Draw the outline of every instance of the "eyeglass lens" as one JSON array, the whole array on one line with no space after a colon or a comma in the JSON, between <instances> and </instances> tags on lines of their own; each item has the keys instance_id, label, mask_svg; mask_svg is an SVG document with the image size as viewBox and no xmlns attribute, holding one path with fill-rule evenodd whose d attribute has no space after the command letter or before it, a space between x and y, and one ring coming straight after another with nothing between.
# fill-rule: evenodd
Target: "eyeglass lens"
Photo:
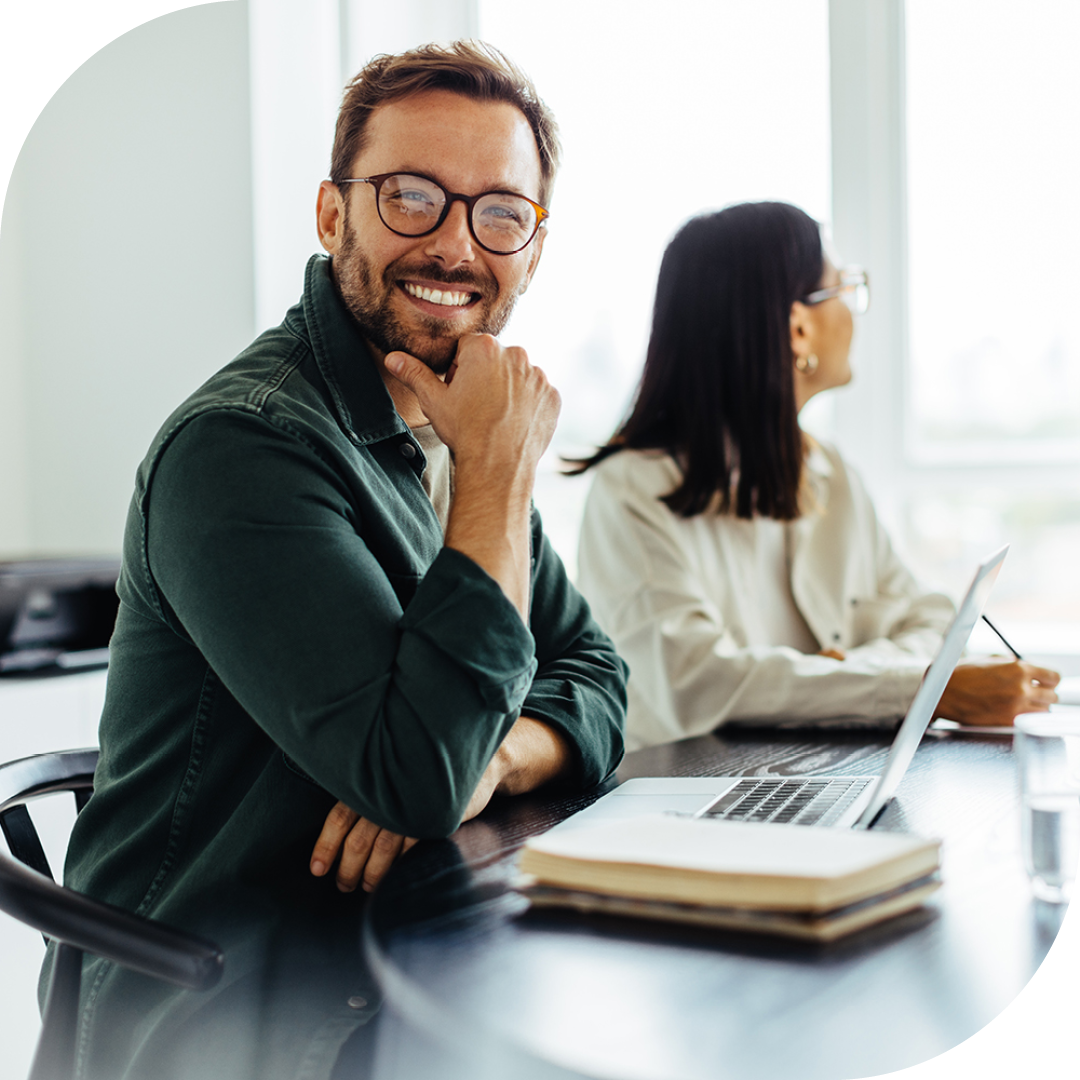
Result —
<instances>
[{"instance_id":1,"label":"eyeglass lens","mask_svg":"<svg viewBox=\"0 0 1080 1080\"><path fill-rule=\"evenodd\" d=\"M852 312L857 315L865 314L869 306L869 286L866 274L858 269L842 273L839 295Z\"/></svg>"},{"instance_id":2,"label":"eyeglass lens","mask_svg":"<svg viewBox=\"0 0 1080 1080\"><path fill-rule=\"evenodd\" d=\"M424 178L407 174L397 174L386 179L379 190L378 208L381 219L388 228L401 235L418 236L433 230L438 223L447 201L446 192L438 185ZM525 246L537 230L537 211L527 199L510 193L488 193L477 199L470 208L470 222L474 235L481 245L495 252L511 253Z\"/></svg>"},{"instance_id":3,"label":"eyeglass lens","mask_svg":"<svg viewBox=\"0 0 1080 1080\"><path fill-rule=\"evenodd\" d=\"M844 302L854 314L864 314L869 308L869 288L866 283L843 286L839 294Z\"/></svg>"}]
</instances>

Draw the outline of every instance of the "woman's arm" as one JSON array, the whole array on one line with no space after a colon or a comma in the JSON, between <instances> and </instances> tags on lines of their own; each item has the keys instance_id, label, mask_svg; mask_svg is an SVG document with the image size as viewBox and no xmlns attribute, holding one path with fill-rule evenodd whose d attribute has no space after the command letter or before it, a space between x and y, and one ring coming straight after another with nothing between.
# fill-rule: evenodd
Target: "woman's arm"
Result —
<instances>
[{"instance_id":1,"label":"woman's arm","mask_svg":"<svg viewBox=\"0 0 1080 1080\"><path fill-rule=\"evenodd\" d=\"M744 578L753 557L723 533L724 520L702 516L687 521L672 514L657 496L673 486L674 464L641 454L619 455L598 468L586 506L579 550L579 584L595 615L631 668L628 746L633 748L707 732L730 719L764 723L834 719L871 721L902 716L915 693L929 659L896 648L885 657L871 654L839 660L827 655L808 655L792 648L748 644L746 628L737 617L750 601L732 595L747 592ZM834 598L838 621L843 613L840 598ZM871 562L867 572L872 580L877 571Z\"/></svg>"}]
</instances>

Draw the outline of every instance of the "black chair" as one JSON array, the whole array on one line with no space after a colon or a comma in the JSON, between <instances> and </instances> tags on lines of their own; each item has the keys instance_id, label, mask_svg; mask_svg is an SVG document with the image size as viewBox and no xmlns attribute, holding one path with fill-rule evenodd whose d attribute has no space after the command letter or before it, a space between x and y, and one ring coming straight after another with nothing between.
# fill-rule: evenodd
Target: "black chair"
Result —
<instances>
[{"instance_id":1,"label":"black chair","mask_svg":"<svg viewBox=\"0 0 1080 1080\"><path fill-rule=\"evenodd\" d=\"M220 980L224 957L213 943L85 896L54 881L43 849L25 804L46 794L73 791L78 812L91 797L98 750L86 749L39 755L0 765L0 825L14 859L0 853L0 909L58 942L42 1023L29 1080L60 1080L73 1074L80 983L83 951L101 956L132 969L192 990L209 989Z\"/></svg>"}]
</instances>

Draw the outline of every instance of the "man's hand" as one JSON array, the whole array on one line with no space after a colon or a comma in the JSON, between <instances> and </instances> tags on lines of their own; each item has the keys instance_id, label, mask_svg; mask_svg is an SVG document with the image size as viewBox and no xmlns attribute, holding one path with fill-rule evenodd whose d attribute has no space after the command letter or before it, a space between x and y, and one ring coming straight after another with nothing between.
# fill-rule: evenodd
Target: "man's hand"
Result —
<instances>
[{"instance_id":1,"label":"man's hand","mask_svg":"<svg viewBox=\"0 0 1080 1080\"><path fill-rule=\"evenodd\" d=\"M454 497L445 533L445 545L469 557L498 583L527 624L530 590L530 523L531 499L537 464L552 437L559 412L559 397L540 369L532 366L522 348L505 348L491 335L467 335L459 340L456 358L443 382L420 360L398 351L385 356L386 369L413 394L441 440L453 450L455 463Z\"/></svg>"},{"instance_id":2,"label":"man's hand","mask_svg":"<svg viewBox=\"0 0 1080 1080\"><path fill-rule=\"evenodd\" d=\"M1061 679L1057 672L1022 661L993 656L963 662L957 665L933 715L966 724L989 726L1009 726L1020 713L1047 711L1058 699L1053 689Z\"/></svg>"},{"instance_id":3,"label":"man's hand","mask_svg":"<svg viewBox=\"0 0 1080 1080\"><path fill-rule=\"evenodd\" d=\"M492 335L470 334L459 339L456 357L444 380L439 378L424 363L403 352L392 352L384 358L387 369L411 390L439 438L454 452L456 467L467 467L474 460L507 473L522 464L532 472L551 440L559 414L560 398L541 370L530 364L523 348L502 346Z\"/></svg>"},{"instance_id":4,"label":"man's hand","mask_svg":"<svg viewBox=\"0 0 1080 1080\"><path fill-rule=\"evenodd\" d=\"M360 883L365 891L370 892L398 857L418 841L389 831L362 817L340 800L329 812L312 854L309 870L316 876L325 876L340 852L341 856L336 877L337 887L344 892L352 892ZM462 821L471 820L486 807L493 794L513 795L531 790L564 774L570 763L570 752L563 737L546 724L528 717L519 717L488 765L464 812Z\"/></svg>"},{"instance_id":5,"label":"man's hand","mask_svg":"<svg viewBox=\"0 0 1080 1080\"><path fill-rule=\"evenodd\" d=\"M360 883L364 891L371 892L398 856L415 844L416 840L391 832L360 816L339 800L329 813L313 851L310 864L311 874L321 877L327 873L340 852L341 856L336 875L337 888L343 892L353 892Z\"/></svg>"}]
</instances>

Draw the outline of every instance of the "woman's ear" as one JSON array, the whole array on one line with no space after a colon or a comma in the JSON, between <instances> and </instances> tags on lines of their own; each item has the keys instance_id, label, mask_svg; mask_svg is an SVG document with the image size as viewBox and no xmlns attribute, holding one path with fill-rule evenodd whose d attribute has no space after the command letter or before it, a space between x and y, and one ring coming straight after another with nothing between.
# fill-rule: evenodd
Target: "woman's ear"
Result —
<instances>
[{"instance_id":1,"label":"woman's ear","mask_svg":"<svg viewBox=\"0 0 1080 1080\"><path fill-rule=\"evenodd\" d=\"M798 300L792 304L789 320L791 350L796 362L807 357L812 353L811 327L810 308Z\"/></svg>"}]
</instances>

